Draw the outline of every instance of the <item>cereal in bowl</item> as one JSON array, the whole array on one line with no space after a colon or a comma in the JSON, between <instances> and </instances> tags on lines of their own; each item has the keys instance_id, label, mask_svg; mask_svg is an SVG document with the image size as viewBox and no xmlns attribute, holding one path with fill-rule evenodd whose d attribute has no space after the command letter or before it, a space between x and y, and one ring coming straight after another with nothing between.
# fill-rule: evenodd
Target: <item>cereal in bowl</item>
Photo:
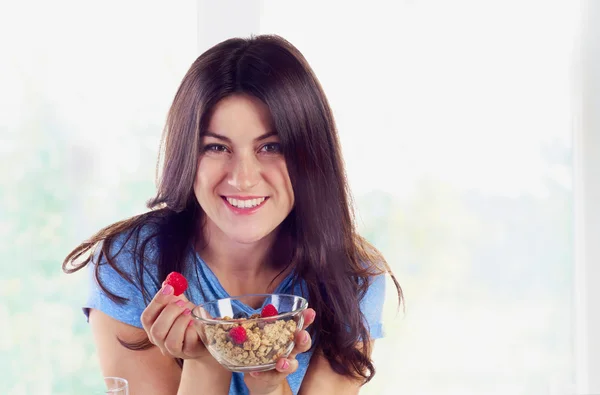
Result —
<instances>
[{"instance_id":1,"label":"cereal in bowl","mask_svg":"<svg viewBox=\"0 0 600 395\"><path fill-rule=\"evenodd\" d=\"M205 327L205 332L208 342L207 346L212 348L231 364L240 366L253 366L269 364L274 362L288 351L287 348L293 340L298 324L292 319L282 319L269 322L253 320L261 317L258 313L246 318L240 318L230 323L231 317L217 318L225 323Z\"/></svg>"}]
</instances>

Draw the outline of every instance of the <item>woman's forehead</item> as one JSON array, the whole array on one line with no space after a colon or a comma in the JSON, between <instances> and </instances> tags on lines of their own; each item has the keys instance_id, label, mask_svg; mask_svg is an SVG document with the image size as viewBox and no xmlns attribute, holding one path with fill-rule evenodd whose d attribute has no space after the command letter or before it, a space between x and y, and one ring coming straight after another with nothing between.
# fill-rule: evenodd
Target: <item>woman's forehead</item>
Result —
<instances>
[{"instance_id":1,"label":"woman's forehead","mask_svg":"<svg viewBox=\"0 0 600 395\"><path fill-rule=\"evenodd\" d=\"M223 99L216 104L213 110L204 135L214 137L225 137L229 139L261 139L275 135L272 126L271 116L267 106L260 100L251 96L245 95L232 95Z\"/></svg>"}]
</instances>

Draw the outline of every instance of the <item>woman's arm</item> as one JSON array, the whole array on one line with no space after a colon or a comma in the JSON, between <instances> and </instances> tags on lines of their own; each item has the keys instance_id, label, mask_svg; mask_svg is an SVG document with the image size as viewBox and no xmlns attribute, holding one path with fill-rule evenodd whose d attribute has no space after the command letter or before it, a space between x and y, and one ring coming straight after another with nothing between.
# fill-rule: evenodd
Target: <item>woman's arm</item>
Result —
<instances>
[{"instance_id":1,"label":"woman's arm","mask_svg":"<svg viewBox=\"0 0 600 395\"><path fill-rule=\"evenodd\" d=\"M199 394L228 394L232 375L231 372L222 367L212 356L208 356L205 361L200 361L192 359L184 360L184 364L178 395Z\"/></svg>"},{"instance_id":2,"label":"woman's arm","mask_svg":"<svg viewBox=\"0 0 600 395\"><path fill-rule=\"evenodd\" d=\"M139 351L128 350L120 344L116 337L128 342L138 341L148 336L144 330L120 322L93 308L90 312L90 321L103 375L122 377L129 381L130 393L134 394L161 395L179 395L203 393L217 394L227 394L230 386L231 374L223 369L216 361L212 362L211 358L197 360L185 360L183 372L172 357L164 356L158 347L153 347L147 350Z\"/></svg>"},{"instance_id":3,"label":"woman's arm","mask_svg":"<svg viewBox=\"0 0 600 395\"><path fill-rule=\"evenodd\" d=\"M316 351L312 356L305 378L303 379L299 394L300 395L333 394L341 394L348 395L359 394L362 382L339 374L334 371L325 357L320 352ZM372 352L374 345L374 341L371 341L371 345L370 349ZM362 349L362 344L358 343L357 346L358 349Z\"/></svg>"}]
</instances>

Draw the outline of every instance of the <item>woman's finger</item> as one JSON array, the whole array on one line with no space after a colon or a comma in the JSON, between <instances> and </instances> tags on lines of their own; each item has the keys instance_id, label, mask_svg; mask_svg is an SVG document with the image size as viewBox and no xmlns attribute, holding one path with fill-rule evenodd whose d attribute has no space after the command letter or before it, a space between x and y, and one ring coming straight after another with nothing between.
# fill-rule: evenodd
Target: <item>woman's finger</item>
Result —
<instances>
[{"instance_id":1,"label":"woman's finger","mask_svg":"<svg viewBox=\"0 0 600 395\"><path fill-rule=\"evenodd\" d=\"M183 348L186 330L188 327L191 312L189 308L185 308L175 320L169 330L164 342L164 347L171 355L175 356L181 354Z\"/></svg>"},{"instance_id":2,"label":"woman's finger","mask_svg":"<svg viewBox=\"0 0 600 395\"><path fill-rule=\"evenodd\" d=\"M253 372L249 373L252 377L257 379L266 383L278 383L282 381L286 376L293 373L297 370L298 366L298 361L294 359L284 358L280 358L276 364L275 369L267 371L261 372Z\"/></svg>"},{"instance_id":3,"label":"woman's finger","mask_svg":"<svg viewBox=\"0 0 600 395\"><path fill-rule=\"evenodd\" d=\"M165 339L173 323L186 308L185 302L181 300L177 300L176 302L168 304L162 311L149 330L148 334L154 344L162 348Z\"/></svg>"},{"instance_id":4,"label":"woman's finger","mask_svg":"<svg viewBox=\"0 0 600 395\"><path fill-rule=\"evenodd\" d=\"M309 351L312 345L312 340L309 333L305 329L295 334L294 340L295 344L293 349L288 358L295 359L297 354Z\"/></svg>"},{"instance_id":5,"label":"woman's finger","mask_svg":"<svg viewBox=\"0 0 600 395\"><path fill-rule=\"evenodd\" d=\"M198 346L202 342L196 330L193 325L193 318L187 325L185 330L183 348L183 353L187 355L192 355L192 353L196 351ZM203 344L200 345L203 347Z\"/></svg>"},{"instance_id":6,"label":"woman's finger","mask_svg":"<svg viewBox=\"0 0 600 395\"><path fill-rule=\"evenodd\" d=\"M141 316L141 322L144 329L148 334L152 326L165 307L176 298L173 295L174 290L172 286L168 285L164 285L162 289L155 295L153 299L142 313Z\"/></svg>"},{"instance_id":7,"label":"woman's finger","mask_svg":"<svg viewBox=\"0 0 600 395\"><path fill-rule=\"evenodd\" d=\"M307 308L303 313L304 320L302 329L305 329L313 323L315 319L316 315L316 314L315 310L311 308Z\"/></svg>"},{"instance_id":8,"label":"woman's finger","mask_svg":"<svg viewBox=\"0 0 600 395\"><path fill-rule=\"evenodd\" d=\"M295 358L291 358L290 357L286 358L281 358L277 361L276 365L275 370L276 371L285 376L286 376L293 373L297 370L298 366L298 362Z\"/></svg>"}]
</instances>

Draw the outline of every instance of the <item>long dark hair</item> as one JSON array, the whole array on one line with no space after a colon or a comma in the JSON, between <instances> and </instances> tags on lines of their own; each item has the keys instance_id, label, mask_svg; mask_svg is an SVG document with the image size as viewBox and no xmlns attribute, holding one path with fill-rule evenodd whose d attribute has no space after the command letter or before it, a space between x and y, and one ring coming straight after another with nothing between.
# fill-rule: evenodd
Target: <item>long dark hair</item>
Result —
<instances>
[{"instance_id":1,"label":"long dark hair","mask_svg":"<svg viewBox=\"0 0 600 395\"><path fill-rule=\"evenodd\" d=\"M143 282L144 252L150 237L156 237L159 246L158 275L161 282L170 271L183 271L190 244L198 242L198 225L203 223L204 214L193 193L193 186L200 148L200 143L215 104L231 94L246 94L260 99L268 107L285 156L295 198L294 208L281 225L278 237L292 242L274 244L290 246L286 251L279 251L293 267L299 280L305 281L310 306L318 313L312 330L317 336L315 346L327 359L338 374L370 381L376 371L370 359L369 332L359 305L375 275L389 273L397 288L399 303L403 300L402 290L381 254L357 233L335 124L329 104L318 80L302 54L292 44L275 35L261 35L247 39L233 38L216 45L197 58L183 79L169 112L161 146L162 169L157 168L158 188L156 196L148 202L149 212L107 227L73 250L63 262L63 270L69 274L83 267L93 258L88 253L102 240L101 255L129 281ZM137 279L117 268L109 251L116 237L125 231L134 241L134 262ZM140 241L140 228L147 223L155 223L156 232ZM128 348L141 349L148 347L147 340L136 344L125 344ZM110 293L101 283L101 287L116 301L125 302L126 298ZM362 349L354 348L362 340ZM148 302L152 295L143 295Z\"/></svg>"}]
</instances>

